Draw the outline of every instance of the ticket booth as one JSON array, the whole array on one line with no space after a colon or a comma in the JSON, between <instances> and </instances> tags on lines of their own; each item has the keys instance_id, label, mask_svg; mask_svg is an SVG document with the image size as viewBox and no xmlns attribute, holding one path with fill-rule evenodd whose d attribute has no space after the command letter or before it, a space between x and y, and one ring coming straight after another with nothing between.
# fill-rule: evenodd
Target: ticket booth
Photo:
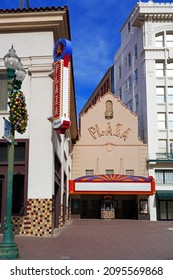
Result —
<instances>
[{"instance_id":1,"label":"ticket booth","mask_svg":"<svg viewBox=\"0 0 173 280\"><path fill-rule=\"evenodd\" d=\"M115 206L114 201L111 196L105 196L102 202L101 207L101 219L115 219Z\"/></svg>"}]
</instances>

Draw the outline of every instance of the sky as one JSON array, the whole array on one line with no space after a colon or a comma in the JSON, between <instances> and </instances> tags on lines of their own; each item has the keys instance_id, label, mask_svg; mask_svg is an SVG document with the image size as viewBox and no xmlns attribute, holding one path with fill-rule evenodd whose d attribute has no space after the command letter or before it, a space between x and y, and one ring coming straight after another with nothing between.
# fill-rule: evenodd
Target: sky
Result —
<instances>
[{"instance_id":1,"label":"sky","mask_svg":"<svg viewBox=\"0 0 173 280\"><path fill-rule=\"evenodd\" d=\"M69 10L70 20L71 38L73 49L73 60L75 91L76 96L77 112L79 113L94 90L110 66L112 66L114 61L114 54L120 46L120 30L125 21L139 0L120 0L122 1L114 0L29 0L30 8L39 7L49 7L53 6L55 7L68 5ZM0 9L11 8L19 8L19 0L0 0ZM156 0L152 2L173 2L170 0ZM148 2L148 0L142 0L142 2Z\"/></svg>"}]
</instances>

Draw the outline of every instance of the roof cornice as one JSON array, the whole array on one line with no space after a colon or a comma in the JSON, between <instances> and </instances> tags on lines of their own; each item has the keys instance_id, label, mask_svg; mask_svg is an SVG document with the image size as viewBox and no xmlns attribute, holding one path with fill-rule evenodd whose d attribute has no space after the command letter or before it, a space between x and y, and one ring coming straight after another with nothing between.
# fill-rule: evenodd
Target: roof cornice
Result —
<instances>
[{"instance_id":1,"label":"roof cornice","mask_svg":"<svg viewBox=\"0 0 173 280\"><path fill-rule=\"evenodd\" d=\"M150 1L146 3L140 2L139 1L131 14L132 24L133 26L138 27L142 24L141 23L149 19L152 20L172 20L173 18L173 3L155 3L151 1Z\"/></svg>"},{"instance_id":2,"label":"roof cornice","mask_svg":"<svg viewBox=\"0 0 173 280\"><path fill-rule=\"evenodd\" d=\"M0 33L5 33L24 32L31 31L35 32L40 31L53 31L55 40L55 42L58 38L63 37L70 40L71 39L70 32L69 16L68 7L64 5L64 7L39 8L21 9L14 9L8 10L10 9L2 10L0 8Z\"/></svg>"}]
</instances>

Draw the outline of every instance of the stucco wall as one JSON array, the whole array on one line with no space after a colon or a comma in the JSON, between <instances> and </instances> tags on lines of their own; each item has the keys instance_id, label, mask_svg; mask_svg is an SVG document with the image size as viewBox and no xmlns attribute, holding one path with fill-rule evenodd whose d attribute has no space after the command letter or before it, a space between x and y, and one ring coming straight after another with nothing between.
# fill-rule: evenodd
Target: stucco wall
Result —
<instances>
[{"instance_id":1,"label":"stucco wall","mask_svg":"<svg viewBox=\"0 0 173 280\"><path fill-rule=\"evenodd\" d=\"M138 137L138 133L137 116L131 112L128 108L121 103L118 98L111 93L107 93L86 113L81 116L80 138L74 147L73 154L73 162L72 175L73 179L81 176L86 175L86 169L93 169L95 174L105 174L106 169L112 169L116 173L125 174L126 170L130 169L134 170L134 175L148 176L146 168L147 147ZM113 108L113 118L109 119L105 119L106 103L108 100L112 102Z\"/></svg>"}]
</instances>

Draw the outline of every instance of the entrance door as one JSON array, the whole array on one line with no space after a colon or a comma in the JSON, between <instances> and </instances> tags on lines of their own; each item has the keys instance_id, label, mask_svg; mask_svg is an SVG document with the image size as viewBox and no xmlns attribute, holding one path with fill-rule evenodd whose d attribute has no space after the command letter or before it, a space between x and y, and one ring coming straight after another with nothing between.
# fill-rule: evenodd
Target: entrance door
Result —
<instances>
[{"instance_id":1,"label":"entrance door","mask_svg":"<svg viewBox=\"0 0 173 280\"><path fill-rule=\"evenodd\" d=\"M124 200L122 201L123 213L123 219L137 219L137 209L136 200Z\"/></svg>"},{"instance_id":2,"label":"entrance door","mask_svg":"<svg viewBox=\"0 0 173 280\"><path fill-rule=\"evenodd\" d=\"M100 200L82 200L81 203L81 218L100 218L101 214L101 204Z\"/></svg>"}]
</instances>

